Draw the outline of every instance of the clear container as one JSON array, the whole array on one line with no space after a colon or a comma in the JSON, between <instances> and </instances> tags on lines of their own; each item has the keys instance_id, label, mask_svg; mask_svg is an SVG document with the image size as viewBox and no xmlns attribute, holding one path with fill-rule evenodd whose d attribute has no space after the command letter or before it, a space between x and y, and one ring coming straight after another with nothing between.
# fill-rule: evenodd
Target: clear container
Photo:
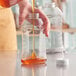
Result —
<instances>
[{"instance_id":1,"label":"clear container","mask_svg":"<svg viewBox=\"0 0 76 76\"><path fill-rule=\"evenodd\" d=\"M61 33L62 29L62 20L63 14L59 8L54 4L56 3L47 3L47 5L42 7L44 8L43 9L50 21L50 25L53 30L49 32L51 33L50 34L48 38L47 39L47 44L49 45L50 49L51 50L47 50L48 54L50 52L60 52L64 51L63 42L62 35L62 31ZM48 12L47 13L47 11L48 11ZM55 30L55 31L54 32L54 30ZM56 30L57 30L57 31L56 32Z\"/></svg>"},{"instance_id":2,"label":"clear container","mask_svg":"<svg viewBox=\"0 0 76 76\"><path fill-rule=\"evenodd\" d=\"M24 64L36 64L45 63L47 58L46 55L46 42L45 44L46 40L45 42L45 36L42 31L41 27L43 23L41 19L39 18L39 14L37 13L35 13L33 17L32 14L31 15L30 13L28 18L32 20L34 19L35 20L33 21L38 20L39 25L38 29L35 25L34 28L34 36L33 33L33 28L31 28L27 27L27 26L31 25L33 27L32 24L30 24L28 21L27 25L24 25L22 28L22 58L21 62ZM35 54L33 55L32 56L33 52L33 50ZM36 56L33 58L31 57ZM32 61L29 61L30 60Z\"/></svg>"}]
</instances>

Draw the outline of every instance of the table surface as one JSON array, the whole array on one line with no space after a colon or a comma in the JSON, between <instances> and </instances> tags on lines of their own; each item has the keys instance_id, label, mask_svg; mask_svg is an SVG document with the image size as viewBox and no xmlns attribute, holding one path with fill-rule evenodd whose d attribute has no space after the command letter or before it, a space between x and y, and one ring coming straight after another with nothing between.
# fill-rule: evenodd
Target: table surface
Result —
<instances>
[{"instance_id":1,"label":"table surface","mask_svg":"<svg viewBox=\"0 0 76 76\"><path fill-rule=\"evenodd\" d=\"M60 67L56 66L56 60L59 58L63 57L63 55L61 53L57 54L48 54L47 57L47 61L46 65L42 65L30 67L28 66L21 65L20 59L21 57L21 51L16 52L18 53L12 52L14 53L10 52L11 53L7 52L6 53L4 52L0 52L0 76L76 76L76 58L75 60L76 56L76 53L68 53L64 55L64 58L65 60L66 58L69 59L69 64L66 68L62 67Z\"/></svg>"}]
</instances>

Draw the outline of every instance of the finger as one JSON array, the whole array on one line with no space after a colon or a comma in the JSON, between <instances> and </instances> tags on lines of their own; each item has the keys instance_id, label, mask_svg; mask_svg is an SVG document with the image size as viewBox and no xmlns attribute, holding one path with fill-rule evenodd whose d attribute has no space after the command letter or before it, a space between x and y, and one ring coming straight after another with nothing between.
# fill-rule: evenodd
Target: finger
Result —
<instances>
[{"instance_id":1,"label":"finger","mask_svg":"<svg viewBox=\"0 0 76 76\"><path fill-rule=\"evenodd\" d=\"M24 0L20 2L19 5L19 25L22 25L28 14L29 3L25 0Z\"/></svg>"},{"instance_id":2,"label":"finger","mask_svg":"<svg viewBox=\"0 0 76 76\"><path fill-rule=\"evenodd\" d=\"M48 37L50 29L50 24L49 19L47 23L46 21L43 25L44 30L44 34ZM44 29L44 27L45 27L45 28Z\"/></svg>"},{"instance_id":3,"label":"finger","mask_svg":"<svg viewBox=\"0 0 76 76\"><path fill-rule=\"evenodd\" d=\"M43 32L46 36L47 38L49 34L48 34L47 30L44 29Z\"/></svg>"},{"instance_id":4,"label":"finger","mask_svg":"<svg viewBox=\"0 0 76 76\"><path fill-rule=\"evenodd\" d=\"M20 10L19 14L20 12L19 17L19 25L22 25L24 21L28 14L27 8L25 7L22 8L21 6Z\"/></svg>"},{"instance_id":5,"label":"finger","mask_svg":"<svg viewBox=\"0 0 76 76\"><path fill-rule=\"evenodd\" d=\"M50 23L47 17L46 16L41 10L37 9L36 8L36 12L39 12L40 16L39 14L40 19L41 17L43 22L43 27L45 31L46 32L44 32L47 37L49 34L49 29Z\"/></svg>"}]
</instances>

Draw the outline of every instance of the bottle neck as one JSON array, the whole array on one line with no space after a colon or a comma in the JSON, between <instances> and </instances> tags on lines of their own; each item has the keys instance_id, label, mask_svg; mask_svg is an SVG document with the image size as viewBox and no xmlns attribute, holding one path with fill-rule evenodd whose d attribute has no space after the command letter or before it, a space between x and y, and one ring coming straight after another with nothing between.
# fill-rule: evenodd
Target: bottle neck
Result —
<instances>
[{"instance_id":1,"label":"bottle neck","mask_svg":"<svg viewBox=\"0 0 76 76\"><path fill-rule=\"evenodd\" d=\"M56 6L55 2L51 3L44 3L46 4L42 7L45 8L52 8L56 7Z\"/></svg>"},{"instance_id":2,"label":"bottle neck","mask_svg":"<svg viewBox=\"0 0 76 76\"><path fill-rule=\"evenodd\" d=\"M49 3L47 4L51 7L56 7L56 6L55 2L51 3Z\"/></svg>"},{"instance_id":3,"label":"bottle neck","mask_svg":"<svg viewBox=\"0 0 76 76\"><path fill-rule=\"evenodd\" d=\"M56 5L54 2L52 3L51 4L52 7L56 7Z\"/></svg>"}]
</instances>

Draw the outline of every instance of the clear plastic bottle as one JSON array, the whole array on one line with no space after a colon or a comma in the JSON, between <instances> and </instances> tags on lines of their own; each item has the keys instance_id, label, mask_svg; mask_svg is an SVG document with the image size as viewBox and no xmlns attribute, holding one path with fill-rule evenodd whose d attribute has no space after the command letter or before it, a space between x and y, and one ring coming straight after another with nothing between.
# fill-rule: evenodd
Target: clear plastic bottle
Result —
<instances>
[{"instance_id":1,"label":"clear plastic bottle","mask_svg":"<svg viewBox=\"0 0 76 76\"><path fill-rule=\"evenodd\" d=\"M38 28L35 27L37 26L34 26L34 36L32 32L33 32L33 29L28 27L27 28L25 27L31 24L29 23L26 25L22 27L22 57L21 62L24 64L36 64L45 63L47 58L46 55L46 49L45 36L40 28L41 28L41 27L43 23L41 18L39 18L39 13L34 13L34 18L31 13L30 15L29 13L29 17L28 18L32 20L34 19L35 20L33 21L38 20L39 26L40 26L38 30ZM34 59L32 58L33 56L32 55L34 49L35 55L36 55ZM34 37L34 43L33 40L33 35ZM30 61L28 60L33 59Z\"/></svg>"},{"instance_id":2,"label":"clear plastic bottle","mask_svg":"<svg viewBox=\"0 0 76 76\"><path fill-rule=\"evenodd\" d=\"M50 38L47 38L48 43L50 47L50 50L47 50L48 54L50 52L60 52L64 51L63 42L62 36L62 32L59 30L62 30L62 19L63 15L61 11L55 4L56 3L47 3L47 5L42 7L45 7L43 9L46 14L48 17L50 21L50 25L52 29L58 29L58 31L51 31L49 37ZM47 13L47 11L48 11L48 12Z\"/></svg>"}]
</instances>

